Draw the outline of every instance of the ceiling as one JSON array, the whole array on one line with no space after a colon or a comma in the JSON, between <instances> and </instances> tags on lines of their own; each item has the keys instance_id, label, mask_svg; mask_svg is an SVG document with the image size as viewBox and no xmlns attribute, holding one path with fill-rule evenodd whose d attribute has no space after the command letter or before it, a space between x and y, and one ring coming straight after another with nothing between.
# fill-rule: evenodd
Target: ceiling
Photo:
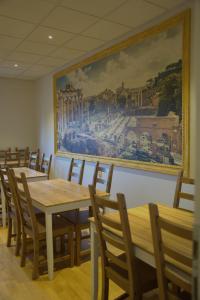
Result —
<instances>
[{"instance_id":1,"label":"ceiling","mask_svg":"<svg viewBox=\"0 0 200 300\"><path fill-rule=\"evenodd\" d=\"M88 52L93 50L126 33L177 6L185 2L185 0L0 0L0 77L11 77L23 79L37 79L47 74L77 58L82 56Z\"/></svg>"}]
</instances>

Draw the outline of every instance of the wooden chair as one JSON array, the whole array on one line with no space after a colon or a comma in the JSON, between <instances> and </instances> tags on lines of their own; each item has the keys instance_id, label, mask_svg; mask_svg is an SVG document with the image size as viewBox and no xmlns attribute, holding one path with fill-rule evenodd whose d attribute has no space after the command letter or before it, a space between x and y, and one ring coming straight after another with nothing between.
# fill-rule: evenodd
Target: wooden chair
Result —
<instances>
[{"instance_id":1,"label":"wooden chair","mask_svg":"<svg viewBox=\"0 0 200 300\"><path fill-rule=\"evenodd\" d=\"M109 293L109 280L111 280L126 292L117 299L131 299L137 300L142 299L142 294L157 287L156 273L155 269L136 258L134 254L132 243L125 198L123 194L117 194L117 201L111 201L96 195L94 186L89 185L90 196L91 198L95 221L96 228L100 244L100 248L102 269L102 300L107 300ZM107 217L108 214L104 214L105 209L110 209L116 213L116 219Z\"/></svg>"},{"instance_id":2,"label":"wooden chair","mask_svg":"<svg viewBox=\"0 0 200 300\"><path fill-rule=\"evenodd\" d=\"M7 148L9 149L3 150L1 148L0 153L0 168L4 168L5 166L4 167L5 162L5 158L6 152L11 151L11 148ZM0 212L1 214L2 207L1 192L1 187L0 189Z\"/></svg>"},{"instance_id":3,"label":"wooden chair","mask_svg":"<svg viewBox=\"0 0 200 300\"><path fill-rule=\"evenodd\" d=\"M37 279L39 275L39 267L41 263L44 264L44 261L39 261L40 248L41 244L46 241L45 222L44 215L35 214L26 178L24 173L21 173L21 178L17 178L12 170L10 170L11 174L12 181L13 187L16 192L15 195L18 200L22 230L22 245L21 262L21 266L25 266L26 258L27 236L31 238L33 242L33 269L32 278ZM68 241L68 249L69 253L61 257L55 258L54 262L70 259L70 266L74 266L74 253L73 238L74 226L66 220L57 215L53 215L53 234L54 238L59 237L66 235L68 236L67 243Z\"/></svg>"},{"instance_id":4,"label":"wooden chair","mask_svg":"<svg viewBox=\"0 0 200 300\"><path fill-rule=\"evenodd\" d=\"M191 274L192 266L192 252L190 257L186 254L180 253L176 250L175 245L166 244L165 241L164 235L168 235L172 234L183 240L188 241L192 243L192 231L186 227L178 225L167 220L160 216L159 215L157 204L149 204L149 208L151 224L153 241L155 258L157 273L159 293L159 299L165 300L178 299L183 299L182 296L177 295L173 292L181 290L191 294L192 290L192 278ZM179 265L180 269L178 267L174 268L172 264L168 263L166 260L166 256L173 262L174 259ZM170 290L168 282L172 283L174 287L178 287Z\"/></svg>"},{"instance_id":5,"label":"wooden chair","mask_svg":"<svg viewBox=\"0 0 200 300\"><path fill-rule=\"evenodd\" d=\"M76 237L76 263L79 267L82 258L87 257L90 253L90 247L86 247L86 249L81 249L81 241L85 241L90 239L90 234L89 230L90 226L89 217L93 216L92 215L92 208L90 207L82 210L76 210L76 213L69 212L64 215L67 219L75 225ZM93 184L95 187L98 183L109 195L110 191L112 182L112 177L114 165L110 165L109 167L103 167L97 162L95 166L95 169L93 179ZM101 173L101 179L100 176L100 171Z\"/></svg>"},{"instance_id":6,"label":"wooden chair","mask_svg":"<svg viewBox=\"0 0 200 300\"><path fill-rule=\"evenodd\" d=\"M4 165L5 160L6 152L11 152L11 148L9 148L5 150L0 150L0 164L3 165Z\"/></svg>"},{"instance_id":7,"label":"wooden chair","mask_svg":"<svg viewBox=\"0 0 200 300\"><path fill-rule=\"evenodd\" d=\"M62 213L62 216L71 222L75 227L75 250L76 248L75 256L75 260L77 265L80 265L80 258L81 254L84 255L81 251L81 229L80 229L83 218L82 219L83 212L79 212L81 210L77 209L75 210L69 211ZM68 181L75 181L79 184L81 185L83 180L84 169L85 165L85 160L75 160L73 157L70 162L69 170L67 178Z\"/></svg>"},{"instance_id":8,"label":"wooden chair","mask_svg":"<svg viewBox=\"0 0 200 300\"><path fill-rule=\"evenodd\" d=\"M29 147L24 148L20 148L20 150L17 146L15 149L16 152L19 152L20 160L20 166L22 167L26 167L28 166L29 156Z\"/></svg>"},{"instance_id":9,"label":"wooden chair","mask_svg":"<svg viewBox=\"0 0 200 300\"><path fill-rule=\"evenodd\" d=\"M52 159L52 153L49 158L45 158L45 154L43 153L41 162L40 167L40 172L46 173L48 177L48 179L49 179L51 167Z\"/></svg>"},{"instance_id":10,"label":"wooden chair","mask_svg":"<svg viewBox=\"0 0 200 300\"><path fill-rule=\"evenodd\" d=\"M174 202L173 207L176 208L181 208L180 206L180 202L182 199L190 201L194 201L194 195L190 193L184 192L182 190L183 184L186 185L193 185L194 187L194 179L190 178L183 177L183 170L182 170L178 173L177 180L175 194L174 198Z\"/></svg>"},{"instance_id":11,"label":"wooden chair","mask_svg":"<svg viewBox=\"0 0 200 300\"><path fill-rule=\"evenodd\" d=\"M85 165L85 160L79 161L81 160L76 160L73 158L72 157L70 164L67 180L70 181L77 181L77 183L81 185L83 180L84 169Z\"/></svg>"},{"instance_id":12,"label":"wooden chair","mask_svg":"<svg viewBox=\"0 0 200 300\"><path fill-rule=\"evenodd\" d=\"M28 167L35 170L39 170L40 153L40 152L39 148L37 151L31 152L29 156L29 160Z\"/></svg>"},{"instance_id":13,"label":"wooden chair","mask_svg":"<svg viewBox=\"0 0 200 300\"><path fill-rule=\"evenodd\" d=\"M112 179L114 166L112 163L109 167L110 168L104 167L98 162L97 162L95 166L94 176L93 177L93 182L92 184L96 189L97 185L104 186L105 188L106 193L110 193L112 183ZM107 171L108 169L108 173Z\"/></svg>"},{"instance_id":14,"label":"wooden chair","mask_svg":"<svg viewBox=\"0 0 200 300\"><path fill-rule=\"evenodd\" d=\"M20 167L20 157L19 152L13 152L7 151L5 155L5 161L4 165L10 168Z\"/></svg>"},{"instance_id":15,"label":"wooden chair","mask_svg":"<svg viewBox=\"0 0 200 300\"><path fill-rule=\"evenodd\" d=\"M12 238L16 238L16 242L15 255L18 256L20 248L21 232L20 218L18 206L16 202L16 200L14 196L12 187L10 173L8 168L4 169L0 169L0 177L2 184L6 201L7 215L8 226L7 241L7 247L11 247L11 240ZM15 229L16 233L13 233L13 224L15 225Z\"/></svg>"}]
</instances>

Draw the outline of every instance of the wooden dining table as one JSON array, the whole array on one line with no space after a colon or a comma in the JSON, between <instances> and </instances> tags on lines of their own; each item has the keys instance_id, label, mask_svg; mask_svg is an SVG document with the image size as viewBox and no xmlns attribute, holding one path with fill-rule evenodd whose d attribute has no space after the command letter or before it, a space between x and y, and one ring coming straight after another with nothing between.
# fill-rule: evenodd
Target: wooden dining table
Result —
<instances>
[{"instance_id":1,"label":"wooden dining table","mask_svg":"<svg viewBox=\"0 0 200 300\"><path fill-rule=\"evenodd\" d=\"M155 268L155 263L151 229L148 205L144 205L137 207L128 209L128 216L131 233L132 244L135 255L138 258ZM94 218L91 218L90 222L91 226L91 300L98 300L98 262L99 252L98 239L95 225ZM168 220L177 224L183 225L192 231L193 225L194 217L193 213L178 209L166 206L158 203L159 214ZM167 234L163 237L165 238L165 243L168 244L179 252L188 255L188 257L192 257L192 243L171 234ZM192 269L186 268L175 261L170 260L168 263L172 264L174 268L179 268L184 273L188 274L192 276ZM108 218L113 219L111 220L119 221L119 214L113 213L107 213Z\"/></svg>"},{"instance_id":2,"label":"wooden dining table","mask_svg":"<svg viewBox=\"0 0 200 300\"><path fill-rule=\"evenodd\" d=\"M28 182L32 182L36 181L47 180L48 178L47 174L31 169L27 167L20 167L16 168L13 168L14 171L16 176L19 177L21 173L24 173L26 177ZM3 227L6 227L6 202L2 184L0 179L1 200L2 216L2 223Z\"/></svg>"},{"instance_id":3,"label":"wooden dining table","mask_svg":"<svg viewBox=\"0 0 200 300\"><path fill-rule=\"evenodd\" d=\"M54 265L53 242L52 217L53 214L71 210L80 208L84 208L90 206L91 202L88 187L83 186L76 183L61 179L52 179L52 180L33 182L28 183L30 193L32 201L33 206L39 209L45 213L47 251L48 276L50 280L54 278ZM108 193L97 190L97 194L100 196L105 197L109 195Z\"/></svg>"}]
</instances>

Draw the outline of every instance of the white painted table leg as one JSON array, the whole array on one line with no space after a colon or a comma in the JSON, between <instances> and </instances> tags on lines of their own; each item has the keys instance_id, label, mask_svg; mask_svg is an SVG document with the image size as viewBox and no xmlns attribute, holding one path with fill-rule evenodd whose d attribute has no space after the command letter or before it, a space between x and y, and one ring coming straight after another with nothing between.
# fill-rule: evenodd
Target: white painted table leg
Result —
<instances>
[{"instance_id":1,"label":"white painted table leg","mask_svg":"<svg viewBox=\"0 0 200 300\"><path fill-rule=\"evenodd\" d=\"M53 239L52 222L52 214L47 212L45 213L46 221L46 234L47 252L47 256L48 274L49 280L52 280L54 275L54 263L53 246Z\"/></svg>"},{"instance_id":2,"label":"white painted table leg","mask_svg":"<svg viewBox=\"0 0 200 300\"><path fill-rule=\"evenodd\" d=\"M2 207L2 222L4 229L6 226L6 202L4 193L3 188L1 181L0 182L1 195L1 199L2 205L1 203Z\"/></svg>"},{"instance_id":3,"label":"white painted table leg","mask_svg":"<svg viewBox=\"0 0 200 300\"><path fill-rule=\"evenodd\" d=\"M95 229L95 225L92 221L90 225L91 231L91 299L93 300L97 300L98 298L98 239L97 234Z\"/></svg>"}]
</instances>

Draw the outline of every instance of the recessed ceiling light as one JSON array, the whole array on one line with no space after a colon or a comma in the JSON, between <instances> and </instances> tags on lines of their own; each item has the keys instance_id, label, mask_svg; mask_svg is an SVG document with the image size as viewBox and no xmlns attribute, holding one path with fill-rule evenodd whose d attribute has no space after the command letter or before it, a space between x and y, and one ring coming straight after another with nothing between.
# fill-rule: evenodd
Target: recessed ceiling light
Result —
<instances>
[{"instance_id":1,"label":"recessed ceiling light","mask_svg":"<svg viewBox=\"0 0 200 300\"><path fill-rule=\"evenodd\" d=\"M53 36L51 35L48 36L49 39L53 39Z\"/></svg>"},{"instance_id":2,"label":"recessed ceiling light","mask_svg":"<svg viewBox=\"0 0 200 300\"><path fill-rule=\"evenodd\" d=\"M18 66L18 64L14 64L14 67L17 68Z\"/></svg>"}]
</instances>

